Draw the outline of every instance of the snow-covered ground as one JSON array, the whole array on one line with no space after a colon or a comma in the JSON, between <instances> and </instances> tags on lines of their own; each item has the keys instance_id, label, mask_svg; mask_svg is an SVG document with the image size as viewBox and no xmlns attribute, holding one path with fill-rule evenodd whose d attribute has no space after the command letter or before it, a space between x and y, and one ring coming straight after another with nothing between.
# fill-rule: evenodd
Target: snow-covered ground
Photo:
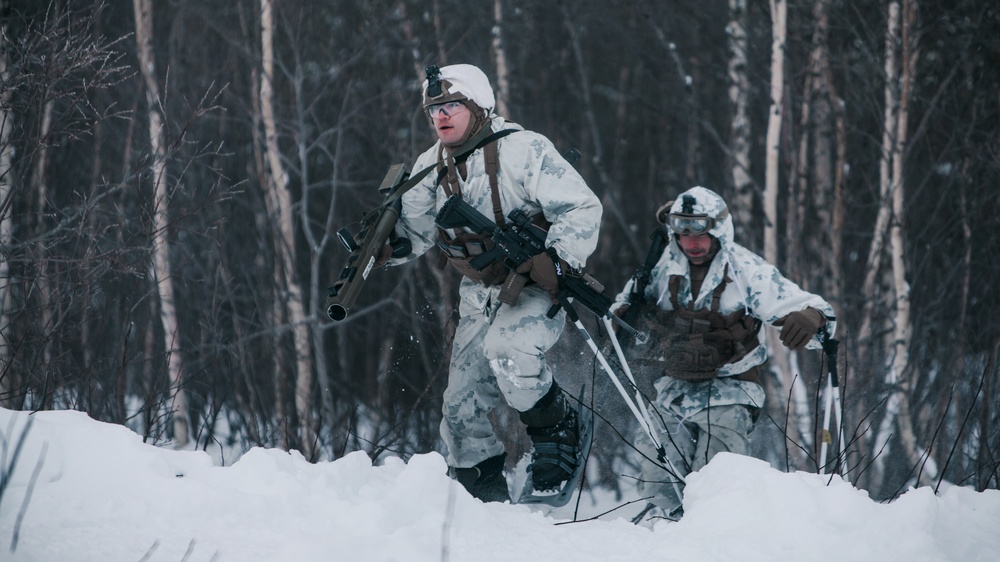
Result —
<instances>
[{"instance_id":1,"label":"snow-covered ground","mask_svg":"<svg viewBox=\"0 0 1000 562\"><path fill-rule=\"evenodd\" d=\"M684 519L678 523L660 522L651 530L627 522L636 504L587 521L571 522L574 504L559 509L480 503L447 477L444 459L436 453L413 456L407 463L394 457L375 467L364 453L353 453L335 461L309 464L299 454L254 448L229 467L216 466L205 452L175 451L143 444L140 437L125 427L97 422L76 411L37 412L12 471L11 460L30 415L0 409L0 488L0 560L59 562L334 561L544 561L551 562L614 561L909 561L994 561L1000 551L1000 490L977 493L969 488L949 487L936 496L928 487L909 491L893 503L881 505L839 478L805 473L785 474L756 459L722 453L688 481ZM578 519L590 519L618 504L587 492L580 503Z\"/></svg>"}]
</instances>

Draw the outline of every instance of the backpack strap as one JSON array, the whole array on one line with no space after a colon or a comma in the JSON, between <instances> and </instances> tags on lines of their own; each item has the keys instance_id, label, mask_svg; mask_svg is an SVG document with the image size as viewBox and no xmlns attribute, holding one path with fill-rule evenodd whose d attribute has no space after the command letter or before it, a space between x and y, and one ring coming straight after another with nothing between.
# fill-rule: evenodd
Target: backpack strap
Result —
<instances>
[{"instance_id":1,"label":"backpack strap","mask_svg":"<svg viewBox=\"0 0 1000 562\"><path fill-rule=\"evenodd\" d=\"M498 180L499 159L498 152L498 146L496 142L490 142L484 149L484 162L490 185L495 222L501 229L506 226L500 199Z\"/></svg>"},{"instance_id":2,"label":"backpack strap","mask_svg":"<svg viewBox=\"0 0 1000 562\"><path fill-rule=\"evenodd\" d=\"M461 189L456 172L457 167L452 157L445 154L445 147L441 145L438 152L438 161L436 165L438 173L438 181L447 196L449 197L455 194L461 194Z\"/></svg>"},{"instance_id":3,"label":"backpack strap","mask_svg":"<svg viewBox=\"0 0 1000 562\"><path fill-rule=\"evenodd\" d=\"M497 139L517 131L513 129L504 129L485 138L477 147L481 146L484 151L484 164L489 182L495 222L499 227L504 228L506 224L500 198L498 177L499 163L499 153ZM461 188L456 170L465 176L465 161L467 155L463 158L443 158L443 145L439 151L438 172L438 181L447 196L461 193Z\"/></svg>"}]
</instances>

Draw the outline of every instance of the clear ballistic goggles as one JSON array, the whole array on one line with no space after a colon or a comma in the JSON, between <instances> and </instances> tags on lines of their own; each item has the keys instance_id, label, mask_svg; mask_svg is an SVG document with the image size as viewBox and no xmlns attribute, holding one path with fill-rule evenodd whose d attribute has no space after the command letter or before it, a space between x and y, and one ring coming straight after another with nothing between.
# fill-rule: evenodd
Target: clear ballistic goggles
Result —
<instances>
[{"instance_id":1,"label":"clear ballistic goggles","mask_svg":"<svg viewBox=\"0 0 1000 562\"><path fill-rule=\"evenodd\" d=\"M443 103L430 105L425 108L430 118L437 119L443 116L451 116L459 112L464 105L461 101L452 101Z\"/></svg>"},{"instance_id":2,"label":"clear ballistic goggles","mask_svg":"<svg viewBox=\"0 0 1000 562\"><path fill-rule=\"evenodd\" d=\"M685 235L696 236L708 233L715 225L715 219L702 215L669 214L667 222L668 226L677 234Z\"/></svg>"}]
</instances>

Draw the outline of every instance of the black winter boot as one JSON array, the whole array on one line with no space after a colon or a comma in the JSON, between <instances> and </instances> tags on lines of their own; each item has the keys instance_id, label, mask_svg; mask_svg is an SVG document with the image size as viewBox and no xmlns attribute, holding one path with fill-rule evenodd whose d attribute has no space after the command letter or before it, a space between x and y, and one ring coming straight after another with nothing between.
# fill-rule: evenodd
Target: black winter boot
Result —
<instances>
[{"instance_id":1,"label":"black winter boot","mask_svg":"<svg viewBox=\"0 0 1000 562\"><path fill-rule=\"evenodd\" d=\"M520 419L527 427L527 432L534 446L531 467L532 484L536 491L550 490L559 488L561 483L571 478L579 462L579 429L576 411L570 407L557 384L553 382L549 392L538 401L530 410L520 413Z\"/></svg>"},{"instance_id":2,"label":"black winter boot","mask_svg":"<svg viewBox=\"0 0 1000 562\"><path fill-rule=\"evenodd\" d=\"M484 502L510 502L510 497L506 480L503 474L503 470L505 465L506 453L495 456L487 459L470 468L453 468L452 471L455 479L473 496Z\"/></svg>"}]
</instances>

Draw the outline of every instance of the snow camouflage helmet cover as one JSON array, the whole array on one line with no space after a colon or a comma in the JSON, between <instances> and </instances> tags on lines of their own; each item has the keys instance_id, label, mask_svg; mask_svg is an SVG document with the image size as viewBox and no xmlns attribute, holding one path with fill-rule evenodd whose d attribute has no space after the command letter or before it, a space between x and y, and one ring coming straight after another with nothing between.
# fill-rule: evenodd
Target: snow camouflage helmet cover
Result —
<instances>
[{"instance_id":1,"label":"snow camouflage helmet cover","mask_svg":"<svg viewBox=\"0 0 1000 562\"><path fill-rule=\"evenodd\" d=\"M423 102L424 107L438 103L462 99L470 100L489 114L495 106L495 96L487 76L477 67L466 63L440 67L440 77L442 89L441 95L429 98L427 93L429 80L425 79L422 86Z\"/></svg>"},{"instance_id":2,"label":"snow camouflage helmet cover","mask_svg":"<svg viewBox=\"0 0 1000 562\"><path fill-rule=\"evenodd\" d=\"M702 215L715 219L715 223L708 233L719 240L721 245L725 247L733 240L734 230L732 219L725 202L717 193L704 187L696 186L678 195L669 211L672 214L679 214Z\"/></svg>"}]
</instances>

